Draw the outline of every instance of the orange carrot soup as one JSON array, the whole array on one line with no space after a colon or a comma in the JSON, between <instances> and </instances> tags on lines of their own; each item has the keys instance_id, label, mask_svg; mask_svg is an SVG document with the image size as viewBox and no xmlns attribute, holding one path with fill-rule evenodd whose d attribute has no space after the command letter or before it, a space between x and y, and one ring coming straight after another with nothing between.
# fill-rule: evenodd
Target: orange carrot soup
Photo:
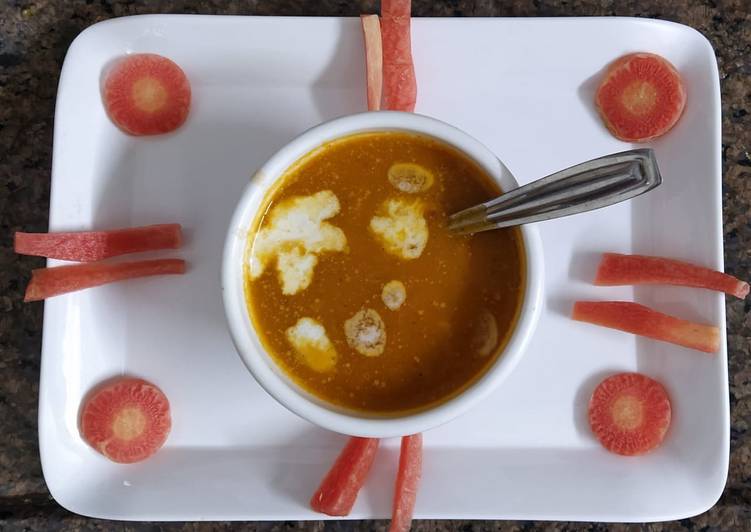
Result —
<instances>
[{"instance_id":1,"label":"orange carrot soup","mask_svg":"<svg viewBox=\"0 0 751 532\"><path fill-rule=\"evenodd\" d=\"M497 359L516 325L525 289L525 257L519 229L501 229L473 235L454 235L447 230L448 215L501 194L499 187L476 163L449 145L427 136L385 131L352 135L327 143L293 164L266 197L248 239L245 266L245 294L252 322L267 352L292 380L315 396L340 407L369 414L392 415L421 410L451 398L469 386Z\"/></svg>"}]
</instances>

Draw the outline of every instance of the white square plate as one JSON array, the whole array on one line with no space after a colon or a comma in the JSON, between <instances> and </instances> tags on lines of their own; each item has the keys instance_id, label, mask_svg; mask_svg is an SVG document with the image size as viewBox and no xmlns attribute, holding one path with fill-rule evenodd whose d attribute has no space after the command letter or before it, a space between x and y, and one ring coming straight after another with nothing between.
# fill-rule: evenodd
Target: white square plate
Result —
<instances>
[{"instance_id":1,"label":"white square plate","mask_svg":"<svg viewBox=\"0 0 751 532\"><path fill-rule=\"evenodd\" d=\"M184 277L143 279L69 294L46 302L40 399L40 447L45 478L56 501L72 511L91 516L137 520L321 519L306 503L345 439L299 420L268 397L245 370L226 332L219 286L220 259L225 231L238 194L256 167L297 133L328 118L365 109L363 45L358 19L146 16L105 21L86 30L71 45L61 75L55 122L50 230L83 229L179 222L187 229L187 244L179 253L191 263ZM659 189L633 202L541 225L546 265L546 307L532 345L512 376L484 404L457 420L426 434L424 478L417 502L416 518L475 518L646 521L684 518L711 508L723 490L728 466L729 416L726 349L714 357L573 321L567 316L574 298L635 300L688 319L725 324L723 296L699 290L671 288L596 288L590 284L599 251L612 251L667 255L722 269L719 81L715 58L709 42L689 27L645 19L414 19L413 46L419 87L418 110L466 130L496 152L522 183L594 157L631 148L608 134L593 110L593 91L602 68L624 52L649 51L665 56L679 68L687 85L688 105L675 130L653 143L665 181ZM80 440L76 418L81 398L98 382L123 372L142 376L160 385L173 403L173 430L165 448L149 461L133 465L111 464ZM104 114L99 91L100 74L107 62L126 52L154 52L170 57L184 68L193 86L193 106L187 123L174 134L136 139L119 132ZM635 369L663 381L672 397L675 419L663 447L645 457L625 458L606 453L589 433L585 413L589 395L604 374ZM398 441L387 441L350 518L389 516Z\"/></svg>"}]
</instances>

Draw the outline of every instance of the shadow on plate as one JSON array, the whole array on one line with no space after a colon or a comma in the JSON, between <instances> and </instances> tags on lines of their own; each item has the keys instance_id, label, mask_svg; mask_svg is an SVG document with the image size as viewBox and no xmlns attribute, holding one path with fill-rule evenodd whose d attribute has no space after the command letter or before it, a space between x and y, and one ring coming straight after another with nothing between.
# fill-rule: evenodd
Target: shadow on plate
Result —
<instances>
[{"instance_id":1,"label":"shadow on plate","mask_svg":"<svg viewBox=\"0 0 751 532\"><path fill-rule=\"evenodd\" d=\"M202 330L209 325L224 328L220 286L221 257L227 228L238 198L258 167L291 138L295 132L254 123L199 123L200 117L195 117L192 124L170 135L149 137L130 137L118 131L114 143L114 153L101 167L100 189L95 191L93 222L94 228L111 228L177 222L183 225L185 243L181 249L127 256L118 260L139 260L158 257L182 257L188 261L187 283L183 285L189 292L178 298L183 302L175 307L174 301L160 301L143 292L143 305L162 305L164 312L198 324ZM121 283L122 290L132 298L139 292L129 290L130 283Z\"/></svg>"},{"instance_id":2,"label":"shadow on plate","mask_svg":"<svg viewBox=\"0 0 751 532\"><path fill-rule=\"evenodd\" d=\"M569 274L568 276L570 280L584 283L591 286L594 280L598 265L602 255L602 251L590 251L574 251L569 268Z\"/></svg>"},{"instance_id":3,"label":"shadow on plate","mask_svg":"<svg viewBox=\"0 0 751 532\"><path fill-rule=\"evenodd\" d=\"M581 84L577 91L578 98L587 110L590 116L600 129L602 134L610 135L599 114L595 101L596 91L608 68L608 65L606 65L598 71L594 73Z\"/></svg>"},{"instance_id":4,"label":"shadow on plate","mask_svg":"<svg viewBox=\"0 0 751 532\"><path fill-rule=\"evenodd\" d=\"M326 121L340 116L367 111L365 78L364 47L362 34L359 19L338 18L338 38L334 53L328 64L311 87L313 101L318 111L321 121Z\"/></svg>"}]
</instances>

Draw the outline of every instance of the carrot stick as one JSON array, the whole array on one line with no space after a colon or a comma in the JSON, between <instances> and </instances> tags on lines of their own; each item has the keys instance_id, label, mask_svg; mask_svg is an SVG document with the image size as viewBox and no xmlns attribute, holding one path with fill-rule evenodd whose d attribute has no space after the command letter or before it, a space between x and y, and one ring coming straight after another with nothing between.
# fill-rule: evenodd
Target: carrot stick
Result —
<instances>
[{"instance_id":1,"label":"carrot stick","mask_svg":"<svg viewBox=\"0 0 751 532\"><path fill-rule=\"evenodd\" d=\"M19 254L39 256L63 260L83 262L91 262L125 254L164 249L178 249L182 244L181 226L177 224L162 224L104 231L63 232L49 233L33 233L15 232L14 251Z\"/></svg>"},{"instance_id":2,"label":"carrot stick","mask_svg":"<svg viewBox=\"0 0 751 532\"><path fill-rule=\"evenodd\" d=\"M171 274L183 274L185 270L185 261L177 259L159 259L142 261L115 263L96 263L36 269L32 271L32 277L25 294L25 302L40 300L70 292L128 279L149 276Z\"/></svg>"},{"instance_id":3,"label":"carrot stick","mask_svg":"<svg viewBox=\"0 0 751 532\"><path fill-rule=\"evenodd\" d=\"M606 286L618 285L662 284L696 287L724 292L742 299L749 294L749 284L730 275L707 268L680 261L667 258L638 255L626 255L611 253L604 253L599 265L594 284Z\"/></svg>"},{"instance_id":4,"label":"carrot stick","mask_svg":"<svg viewBox=\"0 0 751 532\"><path fill-rule=\"evenodd\" d=\"M364 37L366 61L367 102L369 111L379 110L381 105L383 78L383 55L381 29L378 15L361 15L361 21Z\"/></svg>"},{"instance_id":5,"label":"carrot stick","mask_svg":"<svg viewBox=\"0 0 751 532\"><path fill-rule=\"evenodd\" d=\"M591 301L577 301L574 305L572 317L576 320L615 329L658 340L675 344L709 353L713 353L719 351L720 333L718 327L691 322L658 312L640 304L630 302L612 301L595 302Z\"/></svg>"},{"instance_id":6,"label":"carrot stick","mask_svg":"<svg viewBox=\"0 0 751 532\"><path fill-rule=\"evenodd\" d=\"M397 476L392 513L392 519L389 532L406 532L410 530L416 499L418 486L420 482L422 470L422 434L409 435L402 438L398 472Z\"/></svg>"},{"instance_id":7,"label":"carrot stick","mask_svg":"<svg viewBox=\"0 0 751 532\"><path fill-rule=\"evenodd\" d=\"M397 110L410 112L414 111L417 91L415 74L411 48L410 22L411 0L382 0L381 18L382 22L383 54L383 108L391 110Z\"/></svg>"},{"instance_id":8,"label":"carrot stick","mask_svg":"<svg viewBox=\"0 0 751 532\"><path fill-rule=\"evenodd\" d=\"M366 479L375 458L379 440L374 438L351 437L312 497L310 503L312 509L318 512L334 516L345 516L349 514Z\"/></svg>"}]
</instances>

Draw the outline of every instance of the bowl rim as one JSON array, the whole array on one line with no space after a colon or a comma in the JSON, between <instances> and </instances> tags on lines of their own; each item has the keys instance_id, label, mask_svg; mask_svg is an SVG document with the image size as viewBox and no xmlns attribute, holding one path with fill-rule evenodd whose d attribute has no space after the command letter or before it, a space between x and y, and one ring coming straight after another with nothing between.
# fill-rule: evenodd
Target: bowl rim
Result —
<instances>
[{"instance_id":1,"label":"bowl rim","mask_svg":"<svg viewBox=\"0 0 751 532\"><path fill-rule=\"evenodd\" d=\"M245 299L243 272L247 236L257 216L258 209L271 188L291 165L320 146L335 139L358 133L389 130L410 132L431 136L454 147L472 159L506 191L518 187L518 183L505 165L483 144L465 132L440 120L422 115L395 111L371 111L341 117L322 123L303 132L271 156L252 177L243 190L229 224L222 257L221 284L223 304L231 338L240 357L257 382L277 401L292 412L318 426L343 434L366 437L392 437L421 432L441 425L459 416L488 395L509 375L521 358L529 343L541 313L543 290L543 254L541 240L537 228L528 224L520 227L526 254L526 290L515 328L503 351L486 371L469 386L450 399L424 410L395 417L371 416L338 408L317 398L294 383L273 360L262 345L252 323Z\"/></svg>"}]
</instances>

